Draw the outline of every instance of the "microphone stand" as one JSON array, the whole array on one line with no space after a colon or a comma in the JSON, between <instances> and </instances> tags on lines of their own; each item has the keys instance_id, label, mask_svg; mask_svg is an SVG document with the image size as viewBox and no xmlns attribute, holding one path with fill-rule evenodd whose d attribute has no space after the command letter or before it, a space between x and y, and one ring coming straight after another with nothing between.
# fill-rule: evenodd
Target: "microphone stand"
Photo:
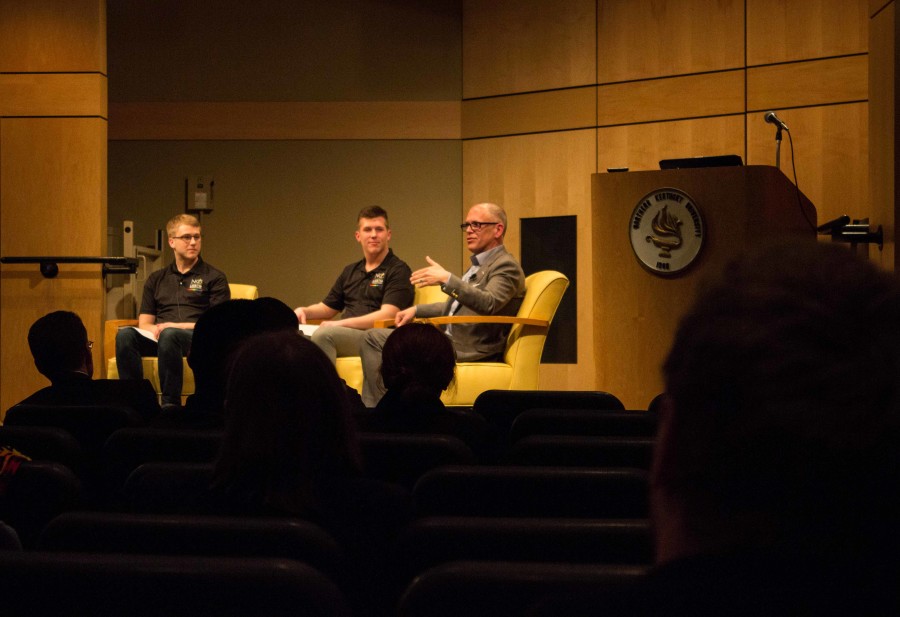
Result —
<instances>
[{"instance_id":1,"label":"microphone stand","mask_svg":"<svg viewBox=\"0 0 900 617\"><path fill-rule=\"evenodd\" d=\"M782 127L778 125L776 133L776 144L775 163L775 167L780 170L780 150L782 139Z\"/></svg>"}]
</instances>

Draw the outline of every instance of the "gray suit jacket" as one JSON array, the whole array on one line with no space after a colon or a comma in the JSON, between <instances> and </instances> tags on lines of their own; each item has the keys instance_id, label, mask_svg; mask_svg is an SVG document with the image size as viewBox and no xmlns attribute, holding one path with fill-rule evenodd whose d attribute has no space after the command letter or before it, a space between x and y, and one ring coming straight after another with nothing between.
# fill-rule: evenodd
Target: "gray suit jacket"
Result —
<instances>
[{"instance_id":1,"label":"gray suit jacket","mask_svg":"<svg viewBox=\"0 0 900 617\"><path fill-rule=\"evenodd\" d=\"M417 305L416 317L435 317L449 314L454 298L461 303L456 315L461 316L470 315L516 315L525 292L525 275L520 265L506 249L502 248L481 265L473 281L467 282L454 275L440 288L451 297L445 302ZM466 325L454 324L452 328L452 338L458 361L497 360L505 350L506 340L511 325L484 324Z\"/></svg>"}]
</instances>

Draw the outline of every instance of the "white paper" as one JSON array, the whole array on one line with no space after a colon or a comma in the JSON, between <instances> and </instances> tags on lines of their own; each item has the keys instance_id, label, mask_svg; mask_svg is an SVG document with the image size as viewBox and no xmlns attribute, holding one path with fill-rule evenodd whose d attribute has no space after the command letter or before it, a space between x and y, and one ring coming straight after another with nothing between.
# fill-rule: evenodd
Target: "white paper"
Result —
<instances>
[{"instance_id":1,"label":"white paper","mask_svg":"<svg viewBox=\"0 0 900 617\"><path fill-rule=\"evenodd\" d=\"M299 328L300 332L301 332L307 336L311 336L319 327L319 325L307 324L299 324Z\"/></svg>"},{"instance_id":2,"label":"white paper","mask_svg":"<svg viewBox=\"0 0 900 617\"><path fill-rule=\"evenodd\" d=\"M151 332L139 328L134 326L128 326L125 328L130 328L137 331L140 334L146 338L154 342L158 342L157 340Z\"/></svg>"}]
</instances>

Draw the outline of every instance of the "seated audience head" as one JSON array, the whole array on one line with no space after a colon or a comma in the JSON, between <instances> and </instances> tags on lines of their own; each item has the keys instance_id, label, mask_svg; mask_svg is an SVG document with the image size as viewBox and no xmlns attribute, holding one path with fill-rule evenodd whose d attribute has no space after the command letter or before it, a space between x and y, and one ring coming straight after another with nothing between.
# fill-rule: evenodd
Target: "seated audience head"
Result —
<instances>
[{"instance_id":1,"label":"seated audience head","mask_svg":"<svg viewBox=\"0 0 900 617\"><path fill-rule=\"evenodd\" d=\"M52 382L71 373L80 372L91 378L94 370L90 344L84 324L76 313L68 311L54 311L36 320L29 330L27 339L37 370Z\"/></svg>"},{"instance_id":2,"label":"seated audience head","mask_svg":"<svg viewBox=\"0 0 900 617\"><path fill-rule=\"evenodd\" d=\"M411 400L422 398L438 398L451 384L455 376L456 358L454 349L450 340L443 332L431 325L416 323L411 323L397 329L388 337L383 349L381 372L384 384L388 391L400 391L404 398Z\"/></svg>"},{"instance_id":3,"label":"seated audience head","mask_svg":"<svg viewBox=\"0 0 900 617\"><path fill-rule=\"evenodd\" d=\"M841 246L798 242L753 251L729 264L720 277L701 287L694 306L681 321L664 367L667 396L662 406L658 441L650 490L660 562L687 556L750 549L786 551L803 556L862 558L897 536L898 449L896 440L900 410L900 288L897 278L860 259Z\"/></svg>"},{"instance_id":4,"label":"seated audience head","mask_svg":"<svg viewBox=\"0 0 900 617\"><path fill-rule=\"evenodd\" d=\"M316 510L316 486L332 477L357 475L361 468L360 455L344 385L331 362L321 349L298 333L274 332L250 337L236 350L229 366L225 407L225 433L215 472L214 487L236 502L270 511L302 514Z\"/></svg>"},{"instance_id":5,"label":"seated audience head","mask_svg":"<svg viewBox=\"0 0 900 617\"><path fill-rule=\"evenodd\" d=\"M204 407L220 410L224 398L226 365L230 353L245 339L255 334L273 331L297 331L297 319L292 309L277 299L264 297L254 300L230 300L212 307L201 316L195 326L188 363L194 374L196 392Z\"/></svg>"}]
</instances>

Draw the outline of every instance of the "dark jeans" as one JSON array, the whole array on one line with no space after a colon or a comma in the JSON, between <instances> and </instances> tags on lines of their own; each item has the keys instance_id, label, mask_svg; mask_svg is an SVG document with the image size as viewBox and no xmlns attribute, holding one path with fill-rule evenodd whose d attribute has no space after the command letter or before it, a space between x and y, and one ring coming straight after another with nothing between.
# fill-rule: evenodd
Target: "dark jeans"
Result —
<instances>
[{"instance_id":1,"label":"dark jeans","mask_svg":"<svg viewBox=\"0 0 900 617\"><path fill-rule=\"evenodd\" d=\"M141 356L156 356L158 360L158 368L163 405L172 404L180 405L183 380L183 359L190 349L193 331L179 328L165 328L156 343L140 334L132 328L123 328L118 331L116 338L116 354L117 366L120 379L143 379Z\"/></svg>"}]
</instances>

